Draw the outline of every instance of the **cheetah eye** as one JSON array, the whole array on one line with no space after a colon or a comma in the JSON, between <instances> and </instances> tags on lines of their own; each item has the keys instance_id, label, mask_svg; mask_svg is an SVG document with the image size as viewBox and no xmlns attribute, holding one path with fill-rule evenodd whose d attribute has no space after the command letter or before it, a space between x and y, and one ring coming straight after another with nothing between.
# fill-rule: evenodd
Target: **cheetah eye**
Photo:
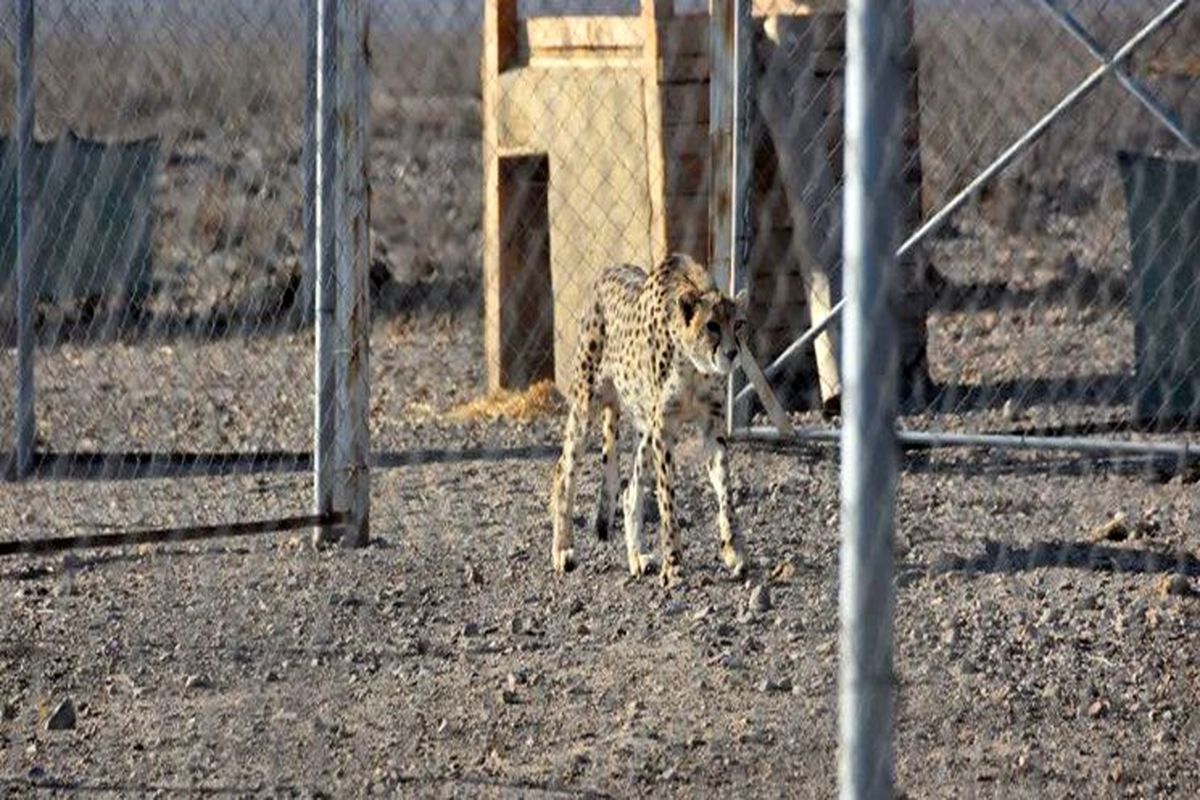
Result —
<instances>
[{"instance_id":1,"label":"cheetah eye","mask_svg":"<svg viewBox=\"0 0 1200 800\"><path fill-rule=\"evenodd\" d=\"M715 321L711 320L707 323L706 328L710 333L719 334L720 332L720 325Z\"/></svg>"}]
</instances>

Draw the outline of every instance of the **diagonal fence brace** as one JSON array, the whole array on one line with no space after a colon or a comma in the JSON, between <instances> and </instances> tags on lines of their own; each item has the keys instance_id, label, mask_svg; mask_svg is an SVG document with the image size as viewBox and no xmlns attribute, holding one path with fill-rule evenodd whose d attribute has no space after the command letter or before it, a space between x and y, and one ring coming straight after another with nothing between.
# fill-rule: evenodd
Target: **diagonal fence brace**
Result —
<instances>
[{"instance_id":1,"label":"diagonal fence brace","mask_svg":"<svg viewBox=\"0 0 1200 800\"><path fill-rule=\"evenodd\" d=\"M1188 4L1190 0L1175 0L1148 22L1080 83L1001 154L973 180L903 242L896 252L896 259L904 256L944 223L990 180L1005 169L1045 133L1053 122L1074 106L1108 75L1116 71L1129 55L1148 38L1178 15ZM786 363L810 341L829 325L845 308L845 297L830 310L828 315L808 329L772 361L763 372L768 379L775 377ZM735 402L741 402L749 398L752 387L746 387L735 397Z\"/></svg>"}]
</instances>

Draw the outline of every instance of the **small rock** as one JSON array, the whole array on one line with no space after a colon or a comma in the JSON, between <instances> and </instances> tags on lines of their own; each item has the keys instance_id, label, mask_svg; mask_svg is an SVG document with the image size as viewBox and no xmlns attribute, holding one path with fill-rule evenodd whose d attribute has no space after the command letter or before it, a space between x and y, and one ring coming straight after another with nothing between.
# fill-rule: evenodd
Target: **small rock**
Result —
<instances>
[{"instance_id":1,"label":"small rock","mask_svg":"<svg viewBox=\"0 0 1200 800\"><path fill-rule=\"evenodd\" d=\"M1006 400L1002 407L1001 413L1003 418L1007 421L1015 421L1019 415L1019 412L1013 400L1011 398Z\"/></svg>"},{"instance_id":2,"label":"small rock","mask_svg":"<svg viewBox=\"0 0 1200 800\"><path fill-rule=\"evenodd\" d=\"M461 633L465 637L474 637L479 635L479 625L474 622L468 622L463 625Z\"/></svg>"},{"instance_id":3,"label":"small rock","mask_svg":"<svg viewBox=\"0 0 1200 800\"><path fill-rule=\"evenodd\" d=\"M748 610L755 613L764 613L772 608L771 600L769 592L765 584L759 584L754 587L751 592L748 604Z\"/></svg>"},{"instance_id":4,"label":"small rock","mask_svg":"<svg viewBox=\"0 0 1200 800\"><path fill-rule=\"evenodd\" d=\"M1176 573L1161 576L1157 583L1156 588L1159 595L1163 597L1171 596L1184 597L1192 596L1194 592L1186 575Z\"/></svg>"},{"instance_id":5,"label":"small rock","mask_svg":"<svg viewBox=\"0 0 1200 800\"><path fill-rule=\"evenodd\" d=\"M507 705L513 705L518 703L519 699L516 692L507 688L502 688L499 693L499 698L502 704Z\"/></svg>"},{"instance_id":6,"label":"small rock","mask_svg":"<svg viewBox=\"0 0 1200 800\"><path fill-rule=\"evenodd\" d=\"M464 569L464 582L468 585L482 585L484 581L481 573L472 563L466 562Z\"/></svg>"},{"instance_id":7,"label":"small rock","mask_svg":"<svg viewBox=\"0 0 1200 800\"><path fill-rule=\"evenodd\" d=\"M580 598L574 598L571 603L568 610L568 616L575 616L577 615L585 610L585 604Z\"/></svg>"},{"instance_id":8,"label":"small rock","mask_svg":"<svg viewBox=\"0 0 1200 800\"><path fill-rule=\"evenodd\" d=\"M780 679L766 678L760 682L758 687L760 692L766 693L781 692L792 692L792 685L791 680L785 677Z\"/></svg>"},{"instance_id":9,"label":"small rock","mask_svg":"<svg viewBox=\"0 0 1200 800\"><path fill-rule=\"evenodd\" d=\"M794 576L797 569L791 560L787 560L776 565L772 570L769 577L769 582L778 584L790 582Z\"/></svg>"},{"instance_id":10,"label":"small rock","mask_svg":"<svg viewBox=\"0 0 1200 800\"><path fill-rule=\"evenodd\" d=\"M211 687L211 682L204 676L197 674L191 674L186 677L184 683L184 688L188 690L197 690Z\"/></svg>"},{"instance_id":11,"label":"small rock","mask_svg":"<svg viewBox=\"0 0 1200 800\"><path fill-rule=\"evenodd\" d=\"M76 714L73 702L69 697L59 703L59 704L46 720L45 725L46 730L51 731L61 731L74 729L76 724Z\"/></svg>"},{"instance_id":12,"label":"small rock","mask_svg":"<svg viewBox=\"0 0 1200 800\"><path fill-rule=\"evenodd\" d=\"M673 600L666 603L663 609L664 615L670 617L677 616L683 613L686 609L686 604L678 600Z\"/></svg>"},{"instance_id":13,"label":"small rock","mask_svg":"<svg viewBox=\"0 0 1200 800\"><path fill-rule=\"evenodd\" d=\"M1117 542L1127 540L1130 535L1130 527L1126 516L1123 512L1119 512L1106 522L1091 531L1089 538L1092 542L1113 541Z\"/></svg>"},{"instance_id":14,"label":"small rock","mask_svg":"<svg viewBox=\"0 0 1200 800\"><path fill-rule=\"evenodd\" d=\"M1107 714L1110 706L1105 700L1097 699L1088 707L1087 712L1088 716L1092 718L1098 718Z\"/></svg>"}]
</instances>

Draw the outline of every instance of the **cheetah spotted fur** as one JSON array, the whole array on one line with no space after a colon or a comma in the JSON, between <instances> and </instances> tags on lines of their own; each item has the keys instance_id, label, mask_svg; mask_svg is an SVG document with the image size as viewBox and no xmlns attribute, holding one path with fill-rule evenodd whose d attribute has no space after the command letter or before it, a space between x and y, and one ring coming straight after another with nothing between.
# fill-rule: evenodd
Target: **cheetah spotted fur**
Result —
<instances>
[{"instance_id":1,"label":"cheetah spotted fur","mask_svg":"<svg viewBox=\"0 0 1200 800\"><path fill-rule=\"evenodd\" d=\"M684 424L697 424L702 435L709 479L716 494L722 561L738 577L745 571L742 539L734 525L728 481L728 452L724 421L725 380L739 357L738 336L744 323L745 292L732 301L718 290L707 271L687 255L673 254L648 274L639 267L626 265L607 268L596 283L596 301L582 322L561 455L555 470L550 504L553 529L552 558L554 568L561 573L574 569L573 508L577 483L577 450L584 445L591 414L597 407L603 410L603 480L594 521L596 536L604 541L613 525L620 486L617 447L620 409L630 414L639 436L632 473L623 497L624 526L629 572L640 577L654 568L654 558L642 550L644 473L653 461L660 525L660 577L664 586L676 583L681 577L681 545L675 519L673 446Z\"/></svg>"}]
</instances>

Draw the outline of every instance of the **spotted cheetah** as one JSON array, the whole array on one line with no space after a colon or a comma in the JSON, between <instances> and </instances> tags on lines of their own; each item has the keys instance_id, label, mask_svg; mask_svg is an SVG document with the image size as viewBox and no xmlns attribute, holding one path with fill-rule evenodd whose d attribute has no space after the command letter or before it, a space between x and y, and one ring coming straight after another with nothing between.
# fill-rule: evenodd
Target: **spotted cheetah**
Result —
<instances>
[{"instance_id":1,"label":"spotted cheetah","mask_svg":"<svg viewBox=\"0 0 1200 800\"><path fill-rule=\"evenodd\" d=\"M681 546L674 513L672 447L685 423L697 424L702 434L709 478L716 494L722 559L738 578L745 570L741 536L734 528L728 480L728 452L724 421L725 380L739 359L739 337L745 324L745 292L732 301L718 290L707 271L687 255L672 254L649 273L630 265L610 267L602 273L595 288L596 299L582 323L561 456L556 466L550 503L553 529L552 562L557 572L575 569L572 510L577 480L577 449L584 444L591 413L597 403L603 410L603 481L593 526L598 538L605 541L614 523L619 483L617 444L620 406L630 413L640 437L623 502L625 538L630 573L640 577L652 569L655 559L642 551L644 472L653 450L660 529L660 578L667 587L678 581L681 569Z\"/></svg>"}]
</instances>

